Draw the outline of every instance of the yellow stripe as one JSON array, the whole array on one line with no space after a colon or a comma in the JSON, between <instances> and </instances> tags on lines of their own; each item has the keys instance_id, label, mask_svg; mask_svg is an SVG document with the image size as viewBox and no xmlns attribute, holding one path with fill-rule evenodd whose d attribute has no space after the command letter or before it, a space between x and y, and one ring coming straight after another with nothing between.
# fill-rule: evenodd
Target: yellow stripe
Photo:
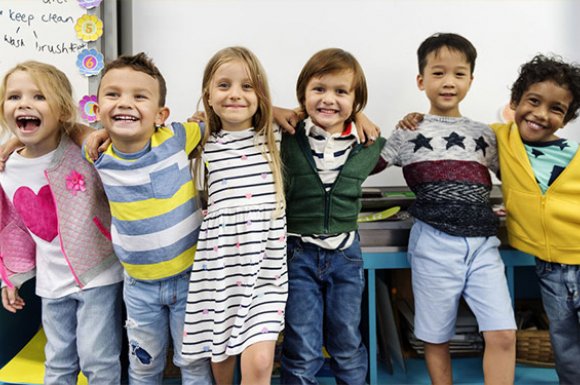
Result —
<instances>
[{"instance_id":1,"label":"yellow stripe","mask_svg":"<svg viewBox=\"0 0 580 385\"><path fill-rule=\"evenodd\" d=\"M201 130L198 124L194 122L188 122L184 124L186 136L186 146L185 150L187 154L190 154L199 144L201 140Z\"/></svg>"},{"instance_id":2,"label":"yellow stripe","mask_svg":"<svg viewBox=\"0 0 580 385\"><path fill-rule=\"evenodd\" d=\"M137 265L135 264L121 263L129 275L134 278L140 280L155 280L170 277L185 271L193 265L197 245L194 245L183 253L171 260L157 263Z\"/></svg>"},{"instance_id":3,"label":"yellow stripe","mask_svg":"<svg viewBox=\"0 0 580 385\"><path fill-rule=\"evenodd\" d=\"M164 126L158 129L157 130L151 138L151 147L154 148L159 146L164 143L167 139L169 139L174 136L174 135L173 131L169 129L170 128Z\"/></svg>"},{"instance_id":4,"label":"yellow stripe","mask_svg":"<svg viewBox=\"0 0 580 385\"><path fill-rule=\"evenodd\" d=\"M165 199L152 198L144 200L132 202L109 202L112 216L119 220L130 221L146 219L158 216L169 212L195 197L196 194L194 185L192 181L187 181L176 193L173 197Z\"/></svg>"}]
</instances>

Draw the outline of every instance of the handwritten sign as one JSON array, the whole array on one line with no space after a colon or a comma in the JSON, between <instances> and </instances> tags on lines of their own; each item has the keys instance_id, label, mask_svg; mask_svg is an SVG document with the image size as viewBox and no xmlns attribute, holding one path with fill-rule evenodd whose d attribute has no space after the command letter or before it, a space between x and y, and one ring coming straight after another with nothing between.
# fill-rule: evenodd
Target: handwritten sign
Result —
<instances>
[{"instance_id":1,"label":"handwritten sign","mask_svg":"<svg viewBox=\"0 0 580 385\"><path fill-rule=\"evenodd\" d=\"M79 39L76 34L75 27L77 20L86 14L86 9L80 6L78 0L0 0L0 71L1 77L8 70L18 63L27 60L35 60L49 63L55 66L67 74L73 86L75 99L78 100L89 92L89 82L86 77L82 75L76 65L77 57L82 50L89 48L88 43Z\"/></svg>"}]
</instances>

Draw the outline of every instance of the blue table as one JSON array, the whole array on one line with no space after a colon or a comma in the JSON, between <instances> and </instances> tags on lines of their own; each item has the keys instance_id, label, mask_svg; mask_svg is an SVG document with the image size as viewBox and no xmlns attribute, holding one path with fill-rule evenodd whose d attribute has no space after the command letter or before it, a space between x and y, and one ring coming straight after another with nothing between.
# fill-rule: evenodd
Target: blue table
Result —
<instances>
[{"instance_id":1,"label":"blue table","mask_svg":"<svg viewBox=\"0 0 580 385\"><path fill-rule=\"evenodd\" d=\"M369 338L369 364L370 384L379 384L378 379L377 354L377 330L376 295L376 271L382 269L401 269L410 268L406 255L406 250L400 250L399 248L385 247L363 247L363 251L364 269L367 270L368 300ZM506 276L511 297L513 302L515 285L514 280L514 268L522 266L531 266L535 265L534 257L516 250L507 248L499 250L506 267Z\"/></svg>"}]
</instances>

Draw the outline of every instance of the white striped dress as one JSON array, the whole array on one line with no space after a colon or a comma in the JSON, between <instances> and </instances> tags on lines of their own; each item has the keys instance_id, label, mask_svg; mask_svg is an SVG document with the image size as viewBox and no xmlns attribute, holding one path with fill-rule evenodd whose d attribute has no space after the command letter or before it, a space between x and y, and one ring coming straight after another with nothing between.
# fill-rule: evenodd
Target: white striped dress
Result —
<instances>
[{"instance_id":1,"label":"white striped dress","mask_svg":"<svg viewBox=\"0 0 580 385\"><path fill-rule=\"evenodd\" d=\"M276 208L274 181L267 159L263 155L253 128L243 131L231 132L225 131L212 135L204 147L203 156L208 175L207 179L209 195L208 212L202 223L197 250L191 276L186 311L182 352L185 357L193 360L208 357L215 362L223 361L230 356L239 354L250 345L261 341L276 340L284 325L284 312L287 296L286 223L284 214L275 219L273 215Z\"/></svg>"}]
</instances>

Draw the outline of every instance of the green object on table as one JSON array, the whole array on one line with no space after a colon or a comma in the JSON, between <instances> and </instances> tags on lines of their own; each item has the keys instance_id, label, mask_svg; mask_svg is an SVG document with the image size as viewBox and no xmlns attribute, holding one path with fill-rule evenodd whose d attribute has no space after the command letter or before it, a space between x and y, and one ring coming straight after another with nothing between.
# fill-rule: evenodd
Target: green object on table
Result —
<instances>
[{"instance_id":1,"label":"green object on table","mask_svg":"<svg viewBox=\"0 0 580 385\"><path fill-rule=\"evenodd\" d=\"M366 222L370 222L383 220L388 218L396 214L400 211L401 207L399 206L395 206L379 212L363 215L359 215L357 222L359 223Z\"/></svg>"},{"instance_id":2,"label":"green object on table","mask_svg":"<svg viewBox=\"0 0 580 385\"><path fill-rule=\"evenodd\" d=\"M399 197L403 197L414 198L415 196L414 192L410 191L400 191L396 192L390 191L386 191L388 192L383 192L382 195L384 197L388 197L392 198Z\"/></svg>"}]
</instances>

